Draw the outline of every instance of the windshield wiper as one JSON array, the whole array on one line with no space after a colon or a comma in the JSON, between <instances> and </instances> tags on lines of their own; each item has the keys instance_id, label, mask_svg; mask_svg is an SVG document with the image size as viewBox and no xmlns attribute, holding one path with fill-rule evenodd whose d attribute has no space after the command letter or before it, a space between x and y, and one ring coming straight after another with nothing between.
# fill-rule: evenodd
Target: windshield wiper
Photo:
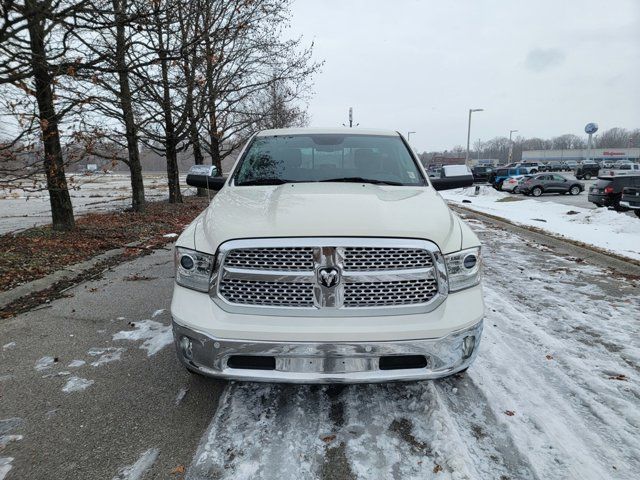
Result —
<instances>
[{"instance_id":1,"label":"windshield wiper","mask_svg":"<svg viewBox=\"0 0 640 480\"><path fill-rule=\"evenodd\" d=\"M247 180L236 184L239 186L246 186L267 185L279 185L289 183L296 183L296 180L290 180L279 178L271 177L266 178L262 178Z\"/></svg>"},{"instance_id":2,"label":"windshield wiper","mask_svg":"<svg viewBox=\"0 0 640 480\"><path fill-rule=\"evenodd\" d=\"M361 177L341 177L337 178L322 180L319 182L338 182L361 183L365 183L378 184L398 186L404 185L400 182L389 181L383 180L373 179L369 179Z\"/></svg>"}]
</instances>

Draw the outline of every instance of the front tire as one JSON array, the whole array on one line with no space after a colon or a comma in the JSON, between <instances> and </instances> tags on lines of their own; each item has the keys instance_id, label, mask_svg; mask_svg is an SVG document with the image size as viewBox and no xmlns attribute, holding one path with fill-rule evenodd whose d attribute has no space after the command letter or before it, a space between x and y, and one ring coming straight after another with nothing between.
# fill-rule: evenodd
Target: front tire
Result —
<instances>
[{"instance_id":1,"label":"front tire","mask_svg":"<svg viewBox=\"0 0 640 480\"><path fill-rule=\"evenodd\" d=\"M543 191L542 188L538 187L534 187L531 191L531 193L534 197L538 197L542 195Z\"/></svg>"},{"instance_id":2,"label":"front tire","mask_svg":"<svg viewBox=\"0 0 640 480\"><path fill-rule=\"evenodd\" d=\"M583 178L586 180L590 180L592 177L590 173L586 173Z\"/></svg>"},{"instance_id":3,"label":"front tire","mask_svg":"<svg viewBox=\"0 0 640 480\"><path fill-rule=\"evenodd\" d=\"M570 194L576 196L574 195L579 195L581 190L579 186L575 185L571 187L569 191Z\"/></svg>"}]
</instances>

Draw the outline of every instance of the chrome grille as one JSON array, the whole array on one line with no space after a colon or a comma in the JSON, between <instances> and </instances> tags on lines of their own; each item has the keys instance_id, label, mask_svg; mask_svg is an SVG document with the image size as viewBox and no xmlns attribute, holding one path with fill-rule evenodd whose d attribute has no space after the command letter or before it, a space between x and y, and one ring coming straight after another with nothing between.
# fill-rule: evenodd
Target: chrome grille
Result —
<instances>
[{"instance_id":1,"label":"chrome grille","mask_svg":"<svg viewBox=\"0 0 640 480\"><path fill-rule=\"evenodd\" d=\"M437 292L437 281L433 279L413 280L394 282L372 283L350 283L345 286L344 302L344 306L348 308L355 308L389 306L410 305L428 302Z\"/></svg>"},{"instance_id":2,"label":"chrome grille","mask_svg":"<svg viewBox=\"0 0 640 480\"><path fill-rule=\"evenodd\" d=\"M221 284L220 292L229 302L238 304L257 305L291 307L314 307L313 292L313 285L309 283L289 283L277 282L255 281L232 279L228 279Z\"/></svg>"},{"instance_id":3,"label":"chrome grille","mask_svg":"<svg viewBox=\"0 0 640 480\"><path fill-rule=\"evenodd\" d=\"M344 271L392 270L399 269L409 269L429 267L433 265L430 253L423 249L397 248L363 247L348 247L344 249Z\"/></svg>"},{"instance_id":4,"label":"chrome grille","mask_svg":"<svg viewBox=\"0 0 640 480\"><path fill-rule=\"evenodd\" d=\"M436 245L427 241L411 239L321 237L317 238L286 238L235 240L227 242L220 247L219 262L212 278L211 297L224 310L235 312L268 315L336 316L353 315L375 315L428 312L440 305L447 295L447 280L443 257ZM326 271L337 270L338 283L326 283Z\"/></svg>"},{"instance_id":5,"label":"chrome grille","mask_svg":"<svg viewBox=\"0 0 640 480\"><path fill-rule=\"evenodd\" d=\"M232 267L266 270L281 270L296 271L311 270L314 268L313 257L313 249L304 247L292 247L290 248L267 248L239 249L231 251L226 258L225 265Z\"/></svg>"}]
</instances>

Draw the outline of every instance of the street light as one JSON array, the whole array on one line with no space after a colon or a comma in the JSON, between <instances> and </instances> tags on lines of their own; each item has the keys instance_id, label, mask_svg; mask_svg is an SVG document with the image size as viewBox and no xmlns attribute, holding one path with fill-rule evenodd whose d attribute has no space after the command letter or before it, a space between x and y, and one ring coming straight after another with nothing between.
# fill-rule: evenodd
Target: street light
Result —
<instances>
[{"instance_id":1,"label":"street light","mask_svg":"<svg viewBox=\"0 0 640 480\"><path fill-rule=\"evenodd\" d=\"M468 122L467 148L466 151L465 165L467 166L469 165L470 153L470 136L471 120L471 116L473 112L479 112L485 110L483 109L469 109Z\"/></svg>"},{"instance_id":2,"label":"street light","mask_svg":"<svg viewBox=\"0 0 640 480\"><path fill-rule=\"evenodd\" d=\"M417 132L413 131L409 131L407 134L407 141L409 144L410 140L410 136L411 134L415 134Z\"/></svg>"},{"instance_id":3,"label":"street light","mask_svg":"<svg viewBox=\"0 0 640 480\"><path fill-rule=\"evenodd\" d=\"M510 130L509 139L509 147L508 164L511 164L512 160L513 144L512 139L512 135L514 132L518 132L518 130Z\"/></svg>"}]
</instances>

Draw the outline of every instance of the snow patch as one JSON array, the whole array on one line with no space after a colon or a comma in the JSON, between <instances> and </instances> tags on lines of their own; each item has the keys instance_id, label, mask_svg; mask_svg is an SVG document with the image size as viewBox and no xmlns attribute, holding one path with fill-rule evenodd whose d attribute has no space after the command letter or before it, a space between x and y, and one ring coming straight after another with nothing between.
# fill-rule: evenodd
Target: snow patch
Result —
<instances>
[{"instance_id":1,"label":"snow patch","mask_svg":"<svg viewBox=\"0 0 640 480\"><path fill-rule=\"evenodd\" d=\"M94 383L94 380L88 380L80 377L72 376L65 385L62 390L63 392L68 393L79 391L82 391L86 389Z\"/></svg>"},{"instance_id":2,"label":"snow patch","mask_svg":"<svg viewBox=\"0 0 640 480\"><path fill-rule=\"evenodd\" d=\"M176 406L180 404L186 396L189 390L188 387L182 387L179 391L177 395L175 400L175 404Z\"/></svg>"},{"instance_id":3,"label":"snow patch","mask_svg":"<svg viewBox=\"0 0 640 480\"><path fill-rule=\"evenodd\" d=\"M71 362L70 363L68 366L70 368L77 368L82 366L86 364L87 363L83 360L76 359Z\"/></svg>"},{"instance_id":4,"label":"snow patch","mask_svg":"<svg viewBox=\"0 0 640 480\"><path fill-rule=\"evenodd\" d=\"M497 191L490 187L482 186L479 195L475 195L475 188L464 188L441 192L441 196L448 201L461 204L466 208L504 218L517 224L539 228L545 231L601 248L629 258L640 259L640 218L623 215L605 208L591 209L565 205L553 202L543 202L523 197L518 197ZM506 197L525 199L518 201L500 201ZM566 215L570 211L577 212L576 214ZM466 200L472 203L462 202Z\"/></svg>"},{"instance_id":5,"label":"snow patch","mask_svg":"<svg viewBox=\"0 0 640 480\"><path fill-rule=\"evenodd\" d=\"M151 448L143 453L135 463L119 470L118 474L112 480L140 480L143 476L153 465L157 459L160 451L156 448Z\"/></svg>"},{"instance_id":6,"label":"snow patch","mask_svg":"<svg viewBox=\"0 0 640 480\"><path fill-rule=\"evenodd\" d=\"M178 234L176 233L169 233L162 236L165 238L174 238L178 237Z\"/></svg>"},{"instance_id":7,"label":"snow patch","mask_svg":"<svg viewBox=\"0 0 640 480\"><path fill-rule=\"evenodd\" d=\"M12 468L11 462L15 459L12 457L0 457L0 480L4 480L6 476Z\"/></svg>"},{"instance_id":8,"label":"snow patch","mask_svg":"<svg viewBox=\"0 0 640 480\"><path fill-rule=\"evenodd\" d=\"M15 441L19 441L23 439L23 435L3 435L1 436L0 437L0 450L4 449L10 442Z\"/></svg>"},{"instance_id":9,"label":"snow patch","mask_svg":"<svg viewBox=\"0 0 640 480\"><path fill-rule=\"evenodd\" d=\"M34 368L38 371L43 371L50 368L54 365L55 361L54 357L50 356L44 356L37 361L35 366Z\"/></svg>"},{"instance_id":10,"label":"snow patch","mask_svg":"<svg viewBox=\"0 0 640 480\"><path fill-rule=\"evenodd\" d=\"M94 356L101 355L97 360L91 363L91 366L98 367L111 362L120 360L123 353L125 349L120 347L107 347L109 348L101 349L94 348L89 350L88 354Z\"/></svg>"},{"instance_id":11,"label":"snow patch","mask_svg":"<svg viewBox=\"0 0 640 480\"><path fill-rule=\"evenodd\" d=\"M152 318L154 318L162 314L165 310L166 309L159 309L155 311L154 312L151 317Z\"/></svg>"},{"instance_id":12,"label":"snow patch","mask_svg":"<svg viewBox=\"0 0 640 480\"><path fill-rule=\"evenodd\" d=\"M16 342L10 342L2 346L2 350L4 351L15 348L16 346Z\"/></svg>"},{"instance_id":13,"label":"snow patch","mask_svg":"<svg viewBox=\"0 0 640 480\"><path fill-rule=\"evenodd\" d=\"M113 335L113 340L127 340L134 341L145 340L139 348L147 350L147 355L151 356L155 354L165 347L173 342L171 327L152 320L145 320L137 322L131 322L131 325L136 329L132 330L119 332ZM155 313L165 311L160 310Z\"/></svg>"}]
</instances>

